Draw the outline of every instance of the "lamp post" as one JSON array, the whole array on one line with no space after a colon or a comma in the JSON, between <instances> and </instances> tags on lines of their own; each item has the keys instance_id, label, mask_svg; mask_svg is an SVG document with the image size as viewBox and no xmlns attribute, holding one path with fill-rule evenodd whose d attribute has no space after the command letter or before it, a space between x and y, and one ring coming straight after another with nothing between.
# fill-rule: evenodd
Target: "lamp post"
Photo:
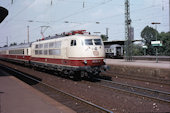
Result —
<instances>
[{"instance_id":1,"label":"lamp post","mask_svg":"<svg viewBox=\"0 0 170 113\"><path fill-rule=\"evenodd\" d=\"M27 41L29 44L29 26L27 26Z\"/></svg>"},{"instance_id":2,"label":"lamp post","mask_svg":"<svg viewBox=\"0 0 170 113\"><path fill-rule=\"evenodd\" d=\"M155 29L157 30L157 25L162 23L156 22L152 22L151 24L155 25ZM158 50L156 46L156 63L158 63ZM156 41L157 41L157 31L155 35L156 35L155 38L156 36Z\"/></svg>"}]
</instances>

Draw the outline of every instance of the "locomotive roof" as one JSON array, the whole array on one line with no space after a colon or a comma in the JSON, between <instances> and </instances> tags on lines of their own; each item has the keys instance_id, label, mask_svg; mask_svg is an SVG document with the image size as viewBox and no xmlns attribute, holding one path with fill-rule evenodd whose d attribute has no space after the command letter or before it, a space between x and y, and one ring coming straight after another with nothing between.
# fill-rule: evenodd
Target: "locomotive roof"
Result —
<instances>
[{"instance_id":1,"label":"locomotive roof","mask_svg":"<svg viewBox=\"0 0 170 113\"><path fill-rule=\"evenodd\" d=\"M59 39L63 39L64 37L64 39L66 38L70 38L74 37L72 38L80 36L78 37L99 37L101 36L93 35L87 35L77 34L75 35L71 35L67 36L63 35L59 35L46 37L45 39L34 42L34 43L45 42L49 42L53 40Z\"/></svg>"}]
</instances>

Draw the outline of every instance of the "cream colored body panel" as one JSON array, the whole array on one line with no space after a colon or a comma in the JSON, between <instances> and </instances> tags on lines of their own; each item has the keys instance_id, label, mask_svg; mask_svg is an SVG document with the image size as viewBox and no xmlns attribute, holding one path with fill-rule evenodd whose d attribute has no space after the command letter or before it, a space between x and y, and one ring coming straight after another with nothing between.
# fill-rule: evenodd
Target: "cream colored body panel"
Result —
<instances>
[{"instance_id":1,"label":"cream colored body panel","mask_svg":"<svg viewBox=\"0 0 170 113\"><path fill-rule=\"evenodd\" d=\"M100 58L101 58L105 57L103 41L102 43L101 41L102 45L95 45L93 41L93 45L85 45L84 39L102 39L98 36L84 35L71 35L73 36L69 36L58 38L46 40L41 41L32 43L32 47L31 50L32 57L39 57L48 58L65 59L79 59L83 58L87 59L91 58L91 59L99 57ZM61 46L57 48L54 47L52 48L49 47L48 49L43 47L44 48L36 48L36 44L37 45L43 44L44 47L45 43L58 43L56 42L61 42ZM35 54L35 50L40 50L44 51L47 50L49 51L50 49L54 49L59 52L58 53L57 55L49 55L49 52L46 56L43 52L43 54ZM75 46L71 46L71 42L72 40L76 40L76 44ZM59 53L60 51L60 55Z\"/></svg>"}]
</instances>

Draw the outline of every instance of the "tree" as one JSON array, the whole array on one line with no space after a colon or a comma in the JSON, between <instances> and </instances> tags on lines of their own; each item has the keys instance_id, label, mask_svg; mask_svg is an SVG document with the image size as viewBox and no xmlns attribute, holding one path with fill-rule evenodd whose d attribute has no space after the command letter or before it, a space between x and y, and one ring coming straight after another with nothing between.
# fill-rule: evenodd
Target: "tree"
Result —
<instances>
[{"instance_id":1,"label":"tree","mask_svg":"<svg viewBox=\"0 0 170 113\"><path fill-rule=\"evenodd\" d=\"M143 54L143 49L141 45L139 44L133 44L132 47L133 48L132 51L134 56L142 56Z\"/></svg>"},{"instance_id":2,"label":"tree","mask_svg":"<svg viewBox=\"0 0 170 113\"><path fill-rule=\"evenodd\" d=\"M102 34L101 37L103 41L107 41L108 39L108 37L107 36Z\"/></svg>"},{"instance_id":3,"label":"tree","mask_svg":"<svg viewBox=\"0 0 170 113\"><path fill-rule=\"evenodd\" d=\"M163 46L158 48L158 51L159 55L166 55L170 56L170 32L164 33L166 32L161 32L158 37L158 41L159 40L163 42Z\"/></svg>"},{"instance_id":4,"label":"tree","mask_svg":"<svg viewBox=\"0 0 170 113\"><path fill-rule=\"evenodd\" d=\"M15 42L13 43L11 43L10 46L14 46L18 44Z\"/></svg>"},{"instance_id":5,"label":"tree","mask_svg":"<svg viewBox=\"0 0 170 113\"><path fill-rule=\"evenodd\" d=\"M151 45L151 41L157 40L156 39L156 33L158 36L158 31L151 27L147 26L142 30L141 35L142 39L143 38L145 45L149 48L147 50L147 54L151 55L155 55L155 48Z\"/></svg>"},{"instance_id":6,"label":"tree","mask_svg":"<svg viewBox=\"0 0 170 113\"><path fill-rule=\"evenodd\" d=\"M6 45L2 46L5 47L9 47Z\"/></svg>"}]
</instances>

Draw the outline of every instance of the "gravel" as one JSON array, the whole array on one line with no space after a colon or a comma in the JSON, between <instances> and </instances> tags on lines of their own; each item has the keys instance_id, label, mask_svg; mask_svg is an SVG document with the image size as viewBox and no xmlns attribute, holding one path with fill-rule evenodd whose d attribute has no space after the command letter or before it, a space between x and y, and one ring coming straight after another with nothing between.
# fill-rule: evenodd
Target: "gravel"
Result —
<instances>
[{"instance_id":1,"label":"gravel","mask_svg":"<svg viewBox=\"0 0 170 113\"><path fill-rule=\"evenodd\" d=\"M148 98L143 97L139 97L135 95L118 91L116 90L112 90L102 87L98 85L94 82L84 81L86 80L78 81L74 81L70 79L66 79L58 76L34 70L27 67L24 67L19 65L15 65L7 62L1 61L0 62L0 63L14 68L23 72L25 72L37 77L41 78L43 82L45 82L58 88L59 89L72 94L79 97L106 108L111 110L115 113L137 112L169 112L170 110L170 104L148 99ZM117 81L122 82L129 84L132 84L142 86L146 86L152 88L159 88L166 91L170 91L170 88L167 86L155 84L147 83L131 80L124 79L118 78L112 78L113 81Z\"/></svg>"}]
</instances>

